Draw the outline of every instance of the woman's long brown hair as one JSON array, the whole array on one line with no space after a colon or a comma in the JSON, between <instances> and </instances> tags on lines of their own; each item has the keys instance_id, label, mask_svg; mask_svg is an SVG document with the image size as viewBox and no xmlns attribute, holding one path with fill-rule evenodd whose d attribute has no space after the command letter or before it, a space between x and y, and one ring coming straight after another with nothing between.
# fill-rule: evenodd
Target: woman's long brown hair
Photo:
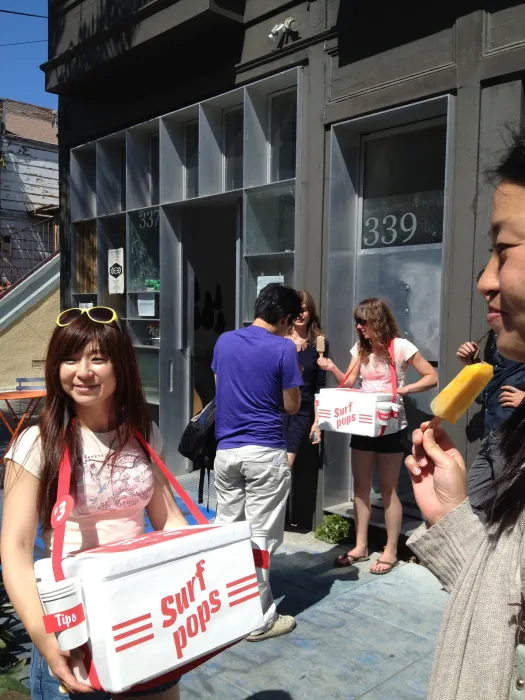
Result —
<instances>
[{"instance_id":1,"label":"woman's long brown hair","mask_svg":"<svg viewBox=\"0 0 525 700\"><path fill-rule=\"evenodd\" d=\"M389 344L394 338L401 337L401 332L396 320L392 312L385 302L377 298L369 298L360 302L354 310L354 319L356 322L360 319L364 320L371 329L374 336L374 342L376 345L376 358L383 361L389 365L393 363L388 353L388 348ZM364 337L360 331L358 331L359 358L363 364L367 364L372 351L372 344L370 340Z\"/></svg>"},{"instance_id":2,"label":"woman's long brown hair","mask_svg":"<svg viewBox=\"0 0 525 700\"><path fill-rule=\"evenodd\" d=\"M117 450L121 450L132 437L132 430L137 429L148 442L151 434L151 421L144 396L136 357L127 331L116 323L102 324L91 321L87 314L83 314L67 327L56 327L49 344L45 372L47 394L46 403L39 420L41 444L42 473L37 502L42 528L46 531L50 526L51 511L56 501L57 493L59 465L66 446L70 449L73 470L70 488L71 496L76 497L76 472L82 461L82 449L80 427L75 421L75 403L63 390L60 379L60 369L63 362L81 352L90 343L112 362L116 381L111 422L115 427Z\"/></svg>"},{"instance_id":3,"label":"woman's long brown hair","mask_svg":"<svg viewBox=\"0 0 525 700\"><path fill-rule=\"evenodd\" d=\"M313 298L309 292L305 290L300 290L298 293L300 297L302 305L305 306L310 315L310 320L308 326L308 341L310 344L315 346L317 337L323 334L321 326L320 320L315 302Z\"/></svg>"}]
</instances>

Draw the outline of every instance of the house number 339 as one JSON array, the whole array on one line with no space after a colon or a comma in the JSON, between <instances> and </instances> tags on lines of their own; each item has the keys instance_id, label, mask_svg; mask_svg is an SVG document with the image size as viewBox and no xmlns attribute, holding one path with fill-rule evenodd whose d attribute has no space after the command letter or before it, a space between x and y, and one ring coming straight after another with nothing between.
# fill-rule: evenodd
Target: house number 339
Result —
<instances>
[{"instance_id":1,"label":"house number 339","mask_svg":"<svg viewBox=\"0 0 525 700\"><path fill-rule=\"evenodd\" d=\"M405 244L409 242L416 232L417 226L417 219L414 213L410 212L403 214L399 220L397 217L391 214L384 217L381 223L384 233L380 229L380 220L376 217L369 217L365 222L366 231L363 232L363 243L367 246L372 247L376 246L380 242L384 245Z\"/></svg>"}]
</instances>

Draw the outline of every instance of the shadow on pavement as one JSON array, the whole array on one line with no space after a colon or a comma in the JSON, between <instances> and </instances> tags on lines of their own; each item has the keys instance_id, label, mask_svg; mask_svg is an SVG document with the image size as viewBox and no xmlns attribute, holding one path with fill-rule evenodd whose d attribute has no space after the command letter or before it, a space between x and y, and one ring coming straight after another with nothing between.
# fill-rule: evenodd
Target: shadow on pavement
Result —
<instances>
[{"instance_id":1,"label":"shadow on pavement","mask_svg":"<svg viewBox=\"0 0 525 700\"><path fill-rule=\"evenodd\" d=\"M366 573L355 566L339 569L333 565L335 557L345 550L340 546L336 546L325 552L316 554L302 551L291 553L276 554L273 559L270 580L273 595L276 600L282 599L277 607L281 614L298 615L321 601L330 594L335 583L340 581L345 582L357 582Z\"/></svg>"}]
</instances>

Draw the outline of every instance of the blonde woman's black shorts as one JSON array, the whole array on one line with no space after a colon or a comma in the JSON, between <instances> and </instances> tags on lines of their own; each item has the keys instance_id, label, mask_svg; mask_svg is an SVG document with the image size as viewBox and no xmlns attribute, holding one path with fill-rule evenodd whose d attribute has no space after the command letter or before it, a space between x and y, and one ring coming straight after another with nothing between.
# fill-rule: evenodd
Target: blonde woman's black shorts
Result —
<instances>
[{"instance_id":1,"label":"blonde woman's black shorts","mask_svg":"<svg viewBox=\"0 0 525 700\"><path fill-rule=\"evenodd\" d=\"M372 437L352 435L350 444L353 449L370 452L375 452L381 454L409 453L411 448L408 440L407 429L404 429L395 433L388 434L380 437Z\"/></svg>"}]
</instances>

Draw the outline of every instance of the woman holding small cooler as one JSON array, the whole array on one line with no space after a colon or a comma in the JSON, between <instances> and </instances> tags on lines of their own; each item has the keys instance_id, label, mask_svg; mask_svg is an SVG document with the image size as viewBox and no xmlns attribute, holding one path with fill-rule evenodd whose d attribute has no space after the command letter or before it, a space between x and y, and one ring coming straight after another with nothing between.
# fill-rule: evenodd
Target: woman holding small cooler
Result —
<instances>
[{"instance_id":1,"label":"woman holding small cooler","mask_svg":"<svg viewBox=\"0 0 525 700\"><path fill-rule=\"evenodd\" d=\"M370 492L372 488L374 471L377 463L379 471L380 490L385 509L387 541L383 556L374 562L370 569L371 573L380 575L389 573L397 564L397 547L402 521L402 506L397 493L400 469L403 456L407 449L407 423L403 403L403 396L428 390L437 385L438 377L434 369L411 342L401 337L401 332L392 312L384 302L376 298L370 298L361 302L353 312L359 340L351 350L351 361L346 374L337 368L331 359L323 358L318 361L320 367L333 373L338 383L347 388L352 388L360 376L363 390L393 394L391 368L395 365L397 403L399 407L399 432L378 437L352 436L351 440L356 528L356 547L337 558L334 563L340 567L350 566L357 562L369 560L368 547L368 528L371 511ZM409 364L422 376L417 382L405 386L405 379Z\"/></svg>"},{"instance_id":2,"label":"woman holding small cooler","mask_svg":"<svg viewBox=\"0 0 525 700\"><path fill-rule=\"evenodd\" d=\"M135 436L135 431L162 456L162 440L156 425L152 424L144 397L137 363L130 338L111 308L95 307L88 310L70 309L60 314L49 345L46 366L47 399L39 423L23 432L6 455L5 497L2 526L1 551L3 580L10 598L34 644L31 666L31 697L35 700L58 700L68 694L87 693L98 700L112 697L78 682L72 672L72 657L81 655L80 650L61 652L54 634L46 634L33 565L33 550L39 519L48 556L52 553L55 538L51 527L52 513L57 496L59 466L66 447L71 455L72 475L70 490L75 505L65 524L63 554L69 554L144 534L145 509L155 530L166 530L188 525L173 497L168 481ZM126 697L144 697L154 695L161 700L179 700L176 680L139 693L127 692Z\"/></svg>"}]
</instances>

